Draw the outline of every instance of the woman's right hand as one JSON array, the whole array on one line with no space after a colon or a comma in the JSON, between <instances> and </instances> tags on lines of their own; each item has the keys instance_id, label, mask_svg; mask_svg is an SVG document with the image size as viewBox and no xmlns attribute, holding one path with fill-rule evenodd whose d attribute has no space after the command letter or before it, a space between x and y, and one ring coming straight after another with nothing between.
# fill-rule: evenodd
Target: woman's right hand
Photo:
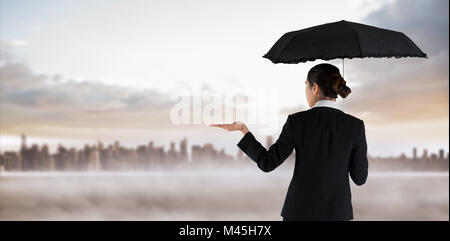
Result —
<instances>
[{"instance_id":1,"label":"woman's right hand","mask_svg":"<svg viewBox=\"0 0 450 241\"><path fill-rule=\"evenodd\" d=\"M218 127L224 129L228 131L235 131L239 130L240 131L245 135L249 131L246 125L243 123L239 121L238 122L234 122L230 124L211 124L208 126L214 127Z\"/></svg>"}]
</instances>

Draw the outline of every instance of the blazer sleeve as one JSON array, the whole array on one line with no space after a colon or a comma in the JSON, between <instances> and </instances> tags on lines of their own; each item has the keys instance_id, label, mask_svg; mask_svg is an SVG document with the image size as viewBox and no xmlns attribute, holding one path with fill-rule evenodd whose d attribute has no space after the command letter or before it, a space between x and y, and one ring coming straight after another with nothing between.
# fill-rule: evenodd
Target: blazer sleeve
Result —
<instances>
[{"instance_id":1,"label":"blazer sleeve","mask_svg":"<svg viewBox=\"0 0 450 241\"><path fill-rule=\"evenodd\" d=\"M268 150L258 142L254 136L250 131L245 134L242 138L237 145L246 155L256 162L258 167L265 172L270 172L283 163L286 158L292 153L294 146L294 141L292 137L292 119L291 115L289 115L286 122L283 127L282 131L278 139L274 144L270 146Z\"/></svg>"},{"instance_id":2,"label":"blazer sleeve","mask_svg":"<svg viewBox=\"0 0 450 241\"><path fill-rule=\"evenodd\" d=\"M352 150L349 165L349 169L350 175L353 181L357 185L363 185L366 181L368 174L367 145L365 131L365 126L363 121L361 121L361 125L359 129L359 133L358 133L355 144Z\"/></svg>"}]
</instances>

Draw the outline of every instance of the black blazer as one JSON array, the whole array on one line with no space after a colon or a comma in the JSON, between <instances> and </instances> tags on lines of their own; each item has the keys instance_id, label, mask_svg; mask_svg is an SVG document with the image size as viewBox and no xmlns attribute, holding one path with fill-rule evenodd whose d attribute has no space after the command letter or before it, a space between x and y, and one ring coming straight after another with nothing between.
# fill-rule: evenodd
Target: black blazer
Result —
<instances>
[{"instance_id":1,"label":"black blazer","mask_svg":"<svg viewBox=\"0 0 450 241\"><path fill-rule=\"evenodd\" d=\"M355 184L360 185L364 184L367 178L368 172L367 147L364 122L359 119L334 108L325 106L319 106L289 115L278 139L268 150L257 141L251 132L247 132L237 144L240 149L253 160L262 171L269 172L278 167L292 152L295 147L295 164L294 173L288 189L281 213L285 220L353 220L353 210L351 202L351 193L349 181L349 174Z\"/></svg>"}]
</instances>

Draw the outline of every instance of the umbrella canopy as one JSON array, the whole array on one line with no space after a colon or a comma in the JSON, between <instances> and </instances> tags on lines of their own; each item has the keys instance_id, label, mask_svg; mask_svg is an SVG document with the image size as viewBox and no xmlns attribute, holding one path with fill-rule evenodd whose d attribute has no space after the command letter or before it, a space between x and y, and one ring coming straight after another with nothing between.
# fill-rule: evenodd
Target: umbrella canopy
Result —
<instances>
[{"instance_id":1,"label":"umbrella canopy","mask_svg":"<svg viewBox=\"0 0 450 241\"><path fill-rule=\"evenodd\" d=\"M313 61L317 59L328 60L338 58L348 58L381 57L394 57L398 58L405 57L421 57L428 58L425 53L421 51L415 43L403 33L358 23L342 20L340 21L319 25L296 31L289 32L284 34L263 57L269 59L274 63L282 63L295 64L300 62Z\"/></svg>"}]
</instances>

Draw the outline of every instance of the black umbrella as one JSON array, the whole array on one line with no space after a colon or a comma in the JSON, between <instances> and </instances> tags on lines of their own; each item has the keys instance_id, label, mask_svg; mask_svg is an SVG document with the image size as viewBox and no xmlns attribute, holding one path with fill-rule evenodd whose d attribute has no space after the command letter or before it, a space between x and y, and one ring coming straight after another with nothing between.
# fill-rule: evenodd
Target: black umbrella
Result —
<instances>
[{"instance_id":1,"label":"black umbrella","mask_svg":"<svg viewBox=\"0 0 450 241\"><path fill-rule=\"evenodd\" d=\"M397 58L406 57L421 57L428 58L425 53L421 51L415 43L403 33L358 23L343 20L315 26L296 31L292 31L284 34L263 57L269 59L274 63L280 63L295 64L300 62L313 61L317 59L328 60L341 57L344 65L344 58L385 57L393 57Z\"/></svg>"}]
</instances>

